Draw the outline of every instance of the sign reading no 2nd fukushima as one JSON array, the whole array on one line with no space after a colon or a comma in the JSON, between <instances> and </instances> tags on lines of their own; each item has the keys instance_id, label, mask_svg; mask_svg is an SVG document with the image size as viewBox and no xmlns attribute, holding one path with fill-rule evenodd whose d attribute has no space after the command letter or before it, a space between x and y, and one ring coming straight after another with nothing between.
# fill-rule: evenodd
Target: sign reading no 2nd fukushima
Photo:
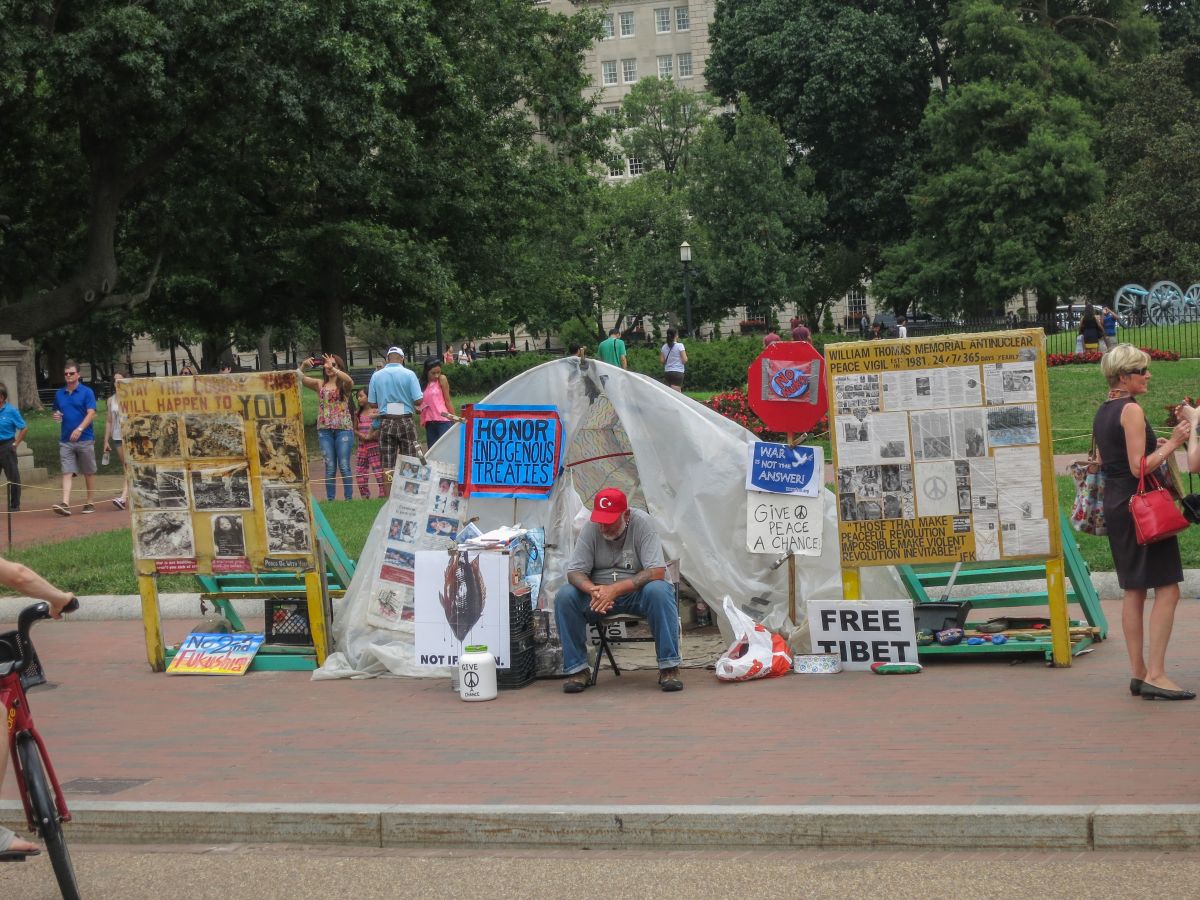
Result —
<instances>
[{"instance_id":1,"label":"sign reading no 2nd fukushima","mask_svg":"<svg viewBox=\"0 0 1200 900\"><path fill-rule=\"evenodd\" d=\"M833 344L826 347L830 392L831 435L836 472L841 558L844 566L1052 557L1060 554L1055 483L1053 477L1044 339L1040 329L985 334Z\"/></svg>"},{"instance_id":2,"label":"sign reading no 2nd fukushima","mask_svg":"<svg viewBox=\"0 0 1200 900\"><path fill-rule=\"evenodd\" d=\"M748 369L748 402L751 408L768 427L779 432L800 434L811 431L826 412L827 392L823 358L812 344L805 342L777 342L765 348Z\"/></svg>"},{"instance_id":3,"label":"sign reading no 2nd fukushima","mask_svg":"<svg viewBox=\"0 0 1200 900\"><path fill-rule=\"evenodd\" d=\"M526 499L548 499L560 466L563 430L556 408L552 406L475 405L465 409L460 449L459 491L463 496L480 495Z\"/></svg>"}]
</instances>

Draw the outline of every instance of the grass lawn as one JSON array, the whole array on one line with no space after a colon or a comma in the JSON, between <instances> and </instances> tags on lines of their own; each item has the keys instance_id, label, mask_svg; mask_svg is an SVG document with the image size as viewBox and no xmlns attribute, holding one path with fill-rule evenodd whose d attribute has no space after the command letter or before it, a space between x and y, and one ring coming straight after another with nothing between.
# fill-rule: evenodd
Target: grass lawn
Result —
<instances>
[{"instance_id":1,"label":"grass lawn","mask_svg":"<svg viewBox=\"0 0 1200 900\"><path fill-rule=\"evenodd\" d=\"M62 559L72 559L69 586L79 594L136 594L130 531L126 529L59 544L13 550L11 558L26 563L55 580L64 580ZM1049 369L1054 450L1055 454L1085 454L1089 447L1092 418L1108 390L1097 365L1070 365ZM1200 392L1200 359L1153 364L1150 391L1141 403L1160 434L1166 434L1164 406ZM324 503L320 504L342 544L353 559L358 557L382 500ZM56 474L58 427L48 412L26 414L30 428L28 440L37 461ZM1074 534L1082 553L1094 571L1111 571L1112 565L1106 539L1083 534ZM315 430L316 397L312 391L303 390L303 397L310 468L322 465ZM1186 531L1180 538L1185 568L1200 567L1200 529ZM186 576L160 578L161 591L195 591L195 580ZM1072 481L1064 475L1057 480L1062 509L1069 510L1074 494ZM455 406L481 401L481 395L463 395L454 397ZM102 442L104 405L101 400L97 444ZM704 403L712 392L688 392L692 398ZM827 436L818 436L810 442L829 450ZM119 465L115 457L104 472L118 473Z\"/></svg>"}]
</instances>

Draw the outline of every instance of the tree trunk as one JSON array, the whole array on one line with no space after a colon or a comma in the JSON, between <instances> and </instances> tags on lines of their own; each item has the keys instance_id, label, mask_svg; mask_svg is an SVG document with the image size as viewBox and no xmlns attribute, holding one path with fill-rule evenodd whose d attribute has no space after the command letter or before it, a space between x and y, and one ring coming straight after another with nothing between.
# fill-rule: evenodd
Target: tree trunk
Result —
<instances>
[{"instance_id":1,"label":"tree trunk","mask_svg":"<svg viewBox=\"0 0 1200 900\"><path fill-rule=\"evenodd\" d=\"M272 331L271 327L267 326L259 336L257 345L258 365L260 371L271 371L274 367L274 360L271 341Z\"/></svg>"},{"instance_id":2,"label":"tree trunk","mask_svg":"<svg viewBox=\"0 0 1200 900\"><path fill-rule=\"evenodd\" d=\"M325 290L319 301L318 312L318 324L321 343L321 352L336 354L344 360L346 356L346 346L344 312L340 296L336 290Z\"/></svg>"},{"instance_id":3,"label":"tree trunk","mask_svg":"<svg viewBox=\"0 0 1200 900\"><path fill-rule=\"evenodd\" d=\"M42 347L45 357L48 376L47 385L53 387L62 386L65 382L63 373L66 360L65 341L62 337L54 337L43 340Z\"/></svg>"},{"instance_id":4,"label":"tree trunk","mask_svg":"<svg viewBox=\"0 0 1200 900\"><path fill-rule=\"evenodd\" d=\"M27 350L26 355L19 360L17 367L17 392L23 410L40 410L44 408L40 401L38 394L37 376L34 343L33 339L28 339L23 342Z\"/></svg>"}]
</instances>

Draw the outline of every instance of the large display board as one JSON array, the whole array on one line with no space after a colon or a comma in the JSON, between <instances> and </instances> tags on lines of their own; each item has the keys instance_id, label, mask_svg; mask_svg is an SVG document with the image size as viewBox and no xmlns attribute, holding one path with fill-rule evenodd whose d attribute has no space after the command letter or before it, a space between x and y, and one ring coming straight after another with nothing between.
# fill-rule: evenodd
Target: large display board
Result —
<instances>
[{"instance_id":1,"label":"large display board","mask_svg":"<svg viewBox=\"0 0 1200 900\"><path fill-rule=\"evenodd\" d=\"M829 402L842 564L846 566L1047 558L1060 556L1043 331L1039 329L915 339L830 344L825 348L830 381Z\"/></svg>"},{"instance_id":2,"label":"large display board","mask_svg":"<svg viewBox=\"0 0 1200 900\"><path fill-rule=\"evenodd\" d=\"M312 571L315 567L314 534L298 382L296 372L257 373L126 379L118 385L118 397L126 418L123 429L131 503L135 568L139 575L182 573L215 574L282 571Z\"/></svg>"}]
</instances>

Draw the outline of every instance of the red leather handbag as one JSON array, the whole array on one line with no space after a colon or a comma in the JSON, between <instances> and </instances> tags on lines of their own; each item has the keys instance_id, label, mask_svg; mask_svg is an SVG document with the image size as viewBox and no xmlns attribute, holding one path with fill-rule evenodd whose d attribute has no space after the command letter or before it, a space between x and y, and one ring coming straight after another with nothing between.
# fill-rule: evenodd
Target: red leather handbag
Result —
<instances>
[{"instance_id":1,"label":"red leather handbag","mask_svg":"<svg viewBox=\"0 0 1200 900\"><path fill-rule=\"evenodd\" d=\"M1144 458L1140 466L1138 490L1130 500L1129 505L1134 524L1136 540L1141 545L1148 545L1176 535L1188 528L1188 522L1176 505L1171 495L1152 474L1147 478ZM1151 486L1150 490L1145 489L1147 480Z\"/></svg>"}]
</instances>

